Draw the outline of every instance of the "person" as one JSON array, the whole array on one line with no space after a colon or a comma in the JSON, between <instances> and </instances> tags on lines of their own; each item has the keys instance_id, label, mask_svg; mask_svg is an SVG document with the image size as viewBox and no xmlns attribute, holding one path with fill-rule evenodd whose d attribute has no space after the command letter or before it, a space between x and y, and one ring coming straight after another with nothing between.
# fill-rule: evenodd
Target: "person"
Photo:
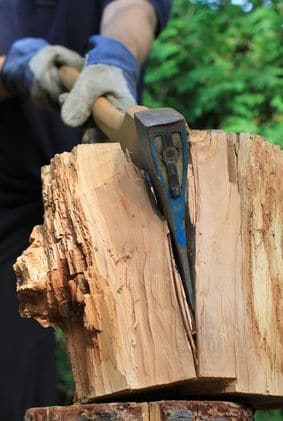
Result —
<instances>
[{"instance_id":1,"label":"person","mask_svg":"<svg viewBox=\"0 0 283 421\"><path fill-rule=\"evenodd\" d=\"M90 120L91 106L98 95L105 95L117 107L123 110L136 101L140 102L145 61L153 40L165 26L170 12L170 0L85 0L81 2L74 0L0 0L0 55L6 56L1 72L1 82L11 97L0 103L0 290L1 295L0 318L2 339L0 349L0 421L22 420L25 411L28 407L53 405L55 401L55 384L54 331L50 328L44 329L33 320L21 319L18 314L18 303L16 297L16 281L12 266L16 259L28 245L29 236L34 225L42 223L43 212L41 194L40 170L55 154L70 150L81 141L82 128ZM66 94L58 74L58 66L64 64L73 66L81 72L71 92Z\"/></svg>"}]
</instances>

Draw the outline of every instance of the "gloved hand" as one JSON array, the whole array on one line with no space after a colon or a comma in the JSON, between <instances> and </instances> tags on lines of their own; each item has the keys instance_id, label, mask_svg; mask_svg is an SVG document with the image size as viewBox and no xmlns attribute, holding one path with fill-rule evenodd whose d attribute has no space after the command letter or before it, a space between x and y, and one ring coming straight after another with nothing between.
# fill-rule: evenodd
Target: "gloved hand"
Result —
<instances>
[{"instance_id":1,"label":"gloved hand","mask_svg":"<svg viewBox=\"0 0 283 421\"><path fill-rule=\"evenodd\" d=\"M140 66L135 58L126 47L116 40L99 35L90 37L89 44L90 48L86 57L85 66L70 93L61 95L60 99L62 106L61 114L64 122L68 125L74 127L83 125L89 118L91 114L92 105L99 96L106 96L111 103L117 108L123 111L136 103L136 86L139 78Z\"/></svg>"},{"instance_id":2,"label":"gloved hand","mask_svg":"<svg viewBox=\"0 0 283 421\"><path fill-rule=\"evenodd\" d=\"M72 66L79 70L83 67L83 60L81 56L73 51L61 46L51 46L44 39L38 38L24 38L13 43L9 51L1 71L1 78L6 89L11 93L15 95L26 96L31 96L36 105L43 107L57 106L58 102L58 98L60 94L66 91L61 82L58 71L58 66L65 64Z\"/></svg>"}]
</instances>

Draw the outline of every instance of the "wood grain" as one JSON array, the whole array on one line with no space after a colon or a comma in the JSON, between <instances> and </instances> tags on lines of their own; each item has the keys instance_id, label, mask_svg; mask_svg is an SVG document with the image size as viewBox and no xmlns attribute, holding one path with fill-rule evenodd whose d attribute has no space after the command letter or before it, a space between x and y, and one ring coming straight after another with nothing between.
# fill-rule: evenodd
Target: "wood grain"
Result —
<instances>
[{"instance_id":1,"label":"wood grain","mask_svg":"<svg viewBox=\"0 0 283 421\"><path fill-rule=\"evenodd\" d=\"M198 132L191 132L191 146L192 166L189 177L190 216L194 226L195 258L194 263L197 307L196 318L197 329L198 373L199 378L208 378L212 381L220 373L225 373L232 380L223 387L204 385L207 394L210 390L219 393L242 393L281 397L283 390L283 335L282 324L283 270L282 252L283 236L282 226L283 214L283 152L259 136L247 134L235 135L217 131ZM255 405L261 405L260 398Z\"/></svg>"},{"instance_id":2,"label":"wood grain","mask_svg":"<svg viewBox=\"0 0 283 421\"><path fill-rule=\"evenodd\" d=\"M227 136L224 132L211 131L207 132L193 132L190 137L191 141L192 171L189 180L189 194L191 205L191 219L194 225L195 259L194 266L196 290L196 316L198 360L198 377L216 379L221 372L224 377L232 379L236 377L235 355L234 351L235 301L234 288L237 265L237 248L240 230L240 199L237 184L233 178L231 181L231 161L228 149L234 140L232 136Z\"/></svg>"},{"instance_id":3,"label":"wood grain","mask_svg":"<svg viewBox=\"0 0 283 421\"><path fill-rule=\"evenodd\" d=\"M196 287L196 333L194 330L173 256L166 222L160 219L151 206L140 173L115 144L80 145L71 152L57 155L43 171L44 225L33 230L30 246L18 260L15 267L19 280L18 291L23 317L34 317L43 325L54 325L62 328L66 335L79 400L85 402L112 396L132 396L132 392L158 394L159 398L185 398L191 396L242 399L256 407L283 406L283 365L282 300L283 292L282 231L283 151L256 135L227 133L220 131L189 131L191 159L188 170L188 232L192 273Z\"/></svg>"},{"instance_id":4,"label":"wood grain","mask_svg":"<svg viewBox=\"0 0 283 421\"><path fill-rule=\"evenodd\" d=\"M126 159L118 144L79 145L73 152L55 156L49 167L45 167L42 172L45 213L43 226L34 229L31 245L18 260L16 268L21 284L18 288L22 316L35 317L43 325L51 324L62 328L66 336L79 400L88 401L100 396L164 386L196 378L190 317L180 279L173 260L166 222L158 217L151 206L142 178L131 162ZM40 307L33 304L40 301Z\"/></svg>"}]
</instances>

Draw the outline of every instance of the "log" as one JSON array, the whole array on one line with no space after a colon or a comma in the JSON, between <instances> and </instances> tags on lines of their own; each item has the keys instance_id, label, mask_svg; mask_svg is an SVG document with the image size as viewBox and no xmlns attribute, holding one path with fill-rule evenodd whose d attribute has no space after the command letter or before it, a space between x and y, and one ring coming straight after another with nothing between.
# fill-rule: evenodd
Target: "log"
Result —
<instances>
[{"instance_id":1,"label":"log","mask_svg":"<svg viewBox=\"0 0 283 421\"><path fill-rule=\"evenodd\" d=\"M51 421L56 419L56 421L92 421L97 420L118 421L147 421L202 420L213 421L217 420L226 421L252 421L253 417L253 411L242 406L233 403L209 401L205 402L191 401L162 401L164 402L140 403L125 403L95 404L75 405L68 407L34 408L28 410L25 416L25 421Z\"/></svg>"},{"instance_id":2,"label":"log","mask_svg":"<svg viewBox=\"0 0 283 421\"><path fill-rule=\"evenodd\" d=\"M23 316L34 317L43 325L52 325L61 327L66 336L68 350L70 354L78 398L84 402L98 397L164 385L196 377L193 352L192 326L180 280L172 255L166 222L154 213L142 179L136 168L126 158L118 144L79 145L71 154L56 155L50 166L43 169L43 194L45 210L44 225L33 230L31 246L18 261L16 270L22 282L18 289L21 302L20 310Z\"/></svg>"},{"instance_id":3,"label":"log","mask_svg":"<svg viewBox=\"0 0 283 421\"><path fill-rule=\"evenodd\" d=\"M190 136L190 161L188 175L188 232L192 272L196 290L196 314L193 318L186 303L181 281L174 260L166 222L159 217L150 203L140 172L123 153L117 144L80 145L70 153L58 154L42 172L45 215L43 225L34 228L30 246L17 261L15 268L18 278L18 292L21 316L35 318L44 326L52 325L64 329L79 402L91 402L116 396L127 398L150 391L186 399L190 396L244 399L256 408L282 404L283 386L282 277L282 206L283 152L259 136L246 134L229 134L219 131L191 131Z\"/></svg>"}]
</instances>

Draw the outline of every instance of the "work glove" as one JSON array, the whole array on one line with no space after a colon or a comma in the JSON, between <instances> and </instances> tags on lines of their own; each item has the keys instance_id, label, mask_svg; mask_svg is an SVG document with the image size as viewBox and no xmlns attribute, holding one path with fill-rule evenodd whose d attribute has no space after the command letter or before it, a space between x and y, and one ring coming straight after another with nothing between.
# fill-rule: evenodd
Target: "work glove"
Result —
<instances>
[{"instance_id":1,"label":"work glove","mask_svg":"<svg viewBox=\"0 0 283 421\"><path fill-rule=\"evenodd\" d=\"M136 59L125 46L116 40L99 35L90 37L89 42L89 49L85 61L84 67L73 88L69 94L64 94L59 97L62 105L61 113L63 121L68 125L74 127L81 126L86 123L91 115L92 105L99 96L104 96L117 108L123 111L132 105L136 104L136 98L137 94L136 90L140 72L140 66Z\"/></svg>"},{"instance_id":2,"label":"work glove","mask_svg":"<svg viewBox=\"0 0 283 421\"><path fill-rule=\"evenodd\" d=\"M11 94L26 97L31 96L35 104L43 108L58 107L58 101L59 95L66 91L61 82L58 71L58 66L63 65L73 66L80 71L83 66L83 59L80 55L73 51L61 46L51 46L44 39L38 38L23 38L13 43L8 53L1 72L1 78L4 86Z\"/></svg>"}]
</instances>

